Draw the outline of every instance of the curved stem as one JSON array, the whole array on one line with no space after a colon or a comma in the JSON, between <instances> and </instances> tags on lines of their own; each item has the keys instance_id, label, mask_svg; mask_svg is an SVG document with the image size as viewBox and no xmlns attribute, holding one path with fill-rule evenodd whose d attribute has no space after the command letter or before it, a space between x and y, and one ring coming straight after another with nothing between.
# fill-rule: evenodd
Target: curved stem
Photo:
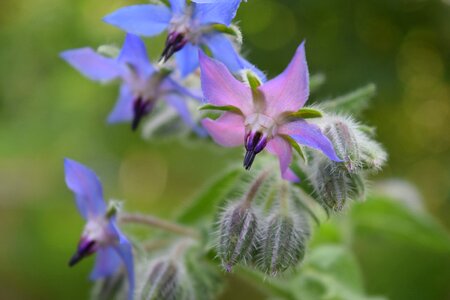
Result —
<instances>
[{"instance_id":1,"label":"curved stem","mask_svg":"<svg viewBox=\"0 0 450 300\"><path fill-rule=\"evenodd\" d=\"M136 213L122 213L118 215L119 222L126 223L133 223L151 226L152 227L157 228L174 233L182 235L191 237L197 239L200 237L200 234L194 229L165 220L149 215L144 215Z\"/></svg>"}]
</instances>

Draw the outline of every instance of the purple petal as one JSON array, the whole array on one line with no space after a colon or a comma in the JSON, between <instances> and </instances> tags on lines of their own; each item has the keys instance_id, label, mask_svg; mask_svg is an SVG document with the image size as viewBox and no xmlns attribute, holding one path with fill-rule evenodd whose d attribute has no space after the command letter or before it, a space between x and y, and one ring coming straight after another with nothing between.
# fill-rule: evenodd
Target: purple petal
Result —
<instances>
[{"instance_id":1,"label":"purple petal","mask_svg":"<svg viewBox=\"0 0 450 300\"><path fill-rule=\"evenodd\" d=\"M173 79L169 77L167 77L162 86L163 92L168 92L166 93L174 92L174 91L182 95L185 95L193 99L198 101L202 101L203 99L203 95L201 91L196 89L194 90L189 89L180 84L176 81Z\"/></svg>"},{"instance_id":2,"label":"purple petal","mask_svg":"<svg viewBox=\"0 0 450 300\"><path fill-rule=\"evenodd\" d=\"M107 121L109 124L124 122L128 122L132 120L134 114L133 109L133 105L134 97L131 91L126 84L122 84L120 90L120 94L115 106L112 111L109 115Z\"/></svg>"},{"instance_id":3,"label":"purple petal","mask_svg":"<svg viewBox=\"0 0 450 300\"><path fill-rule=\"evenodd\" d=\"M187 43L182 49L175 53L176 61L180 70L182 78L183 77L185 77L190 74L197 69L199 65L199 61L198 54L199 49L198 47L191 44L192 43Z\"/></svg>"},{"instance_id":4,"label":"purple petal","mask_svg":"<svg viewBox=\"0 0 450 300\"><path fill-rule=\"evenodd\" d=\"M229 26L231 22L235 16L238 8L240 4L241 0L227 0L229 1L214 2L216 3L195 4L194 14L194 18L200 21L201 24L218 23L223 24Z\"/></svg>"},{"instance_id":5,"label":"purple petal","mask_svg":"<svg viewBox=\"0 0 450 300\"><path fill-rule=\"evenodd\" d=\"M145 36L153 36L158 34L165 30L169 24L172 14L169 8L163 5L143 4L145 5L135 5L122 8L108 15L103 19L105 22L120 28L125 31L133 34Z\"/></svg>"},{"instance_id":6,"label":"purple petal","mask_svg":"<svg viewBox=\"0 0 450 300\"><path fill-rule=\"evenodd\" d=\"M203 93L207 101L212 104L219 106L224 106L231 105L237 107L246 115L252 113L253 109L252 96L250 88L243 83L234 78L225 65L208 57L202 52L200 53L201 80Z\"/></svg>"},{"instance_id":7,"label":"purple petal","mask_svg":"<svg viewBox=\"0 0 450 300\"><path fill-rule=\"evenodd\" d=\"M292 137L298 143L321 151L332 160L337 161L341 161L336 154L332 144L328 138L323 134L318 126L313 124L308 123L303 120L288 123L280 126L278 133L288 135Z\"/></svg>"},{"instance_id":8,"label":"purple petal","mask_svg":"<svg viewBox=\"0 0 450 300\"><path fill-rule=\"evenodd\" d=\"M208 132L217 144L227 147L233 147L241 145L244 143L245 133L244 118L240 115L234 113L226 112L221 116L217 120L207 119L202 120L202 125Z\"/></svg>"},{"instance_id":9,"label":"purple petal","mask_svg":"<svg viewBox=\"0 0 450 300\"><path fill-rule=\"evenodd\" d=\"M65 173L65 178L66 184L70 190L74 193L78 209L81 215L86 219L97 216L104 215L106 211L106 205L103 199L103 195L101 183L96 175L92 170L77 162L66 158L64 159Z\"/></svg>"},{"instance_id":10,"label":"purple petal","mask_svg":"<svg viewBox=\"0 0 450 300\"><path fill-rule=\"evenodd\" d=\"M220 61L225 64L232 73L237 73L244 69L249 69L253 71L264 82L266 81L266 77L264 73L238 54L234 48L231 42L224 34L220 33L213 33L215 34L210 34L205 37L206 44L211 51L215 59Z\"/></svg>"},{"instance_id":11,"label":"purple petal","mask_svg":"<svg viewBox=\"0 0 450 300\"><path fill-rule=\"evenodd\" d=\"M193 119L189 110L185 99L179 95L175 94L170 94L165 97L168 104L172 106L177 112L185 123L200 136L206 136L206 133L203 128L198 125Z\"/></svg>"},{"instance_id":12,"label":"purple petal","mask_svg":"<svg viewBox=\"0 0 450 300\"><path fill-rule=\"evenodd\" d=\"M279 160L281 173L282 177L287 180L294 182L298 182L299 178L288 168L292 160L292 149L290 144L282 138L278 136L276 136L268 142L266 147L267 151L277 156Z\"/></svg>"},{"instance_id":13,"label":"purple petal","mask_svg":"<svg viewBox=\"0 0 450 300\"><path fill-rule=\"evenodd\" d=\"M60 56L72 66L85 76L92 80L99 81L109 81L114 79L120 75L120 67L114 59L104 57L97 53L91 48L79 48L81 49L68 50L61 53Z\"/></svg>"},{"instance_id":14,"label":"purple petal","mask_svg":"<svg viewBox=\"0 0 450 300\"><path fill-rule=\"evenodd\" d=\"M174 14L180 14L184 12L184 9L186 5L186 0L169 0L170 5L172 10Z\"/></svg>"},{"instance_id":15,"label":"purple petal","mask_svg":"<svg viewBox=\"0 0 450 300\"><path fill-rule=\"evenodd\" d=\"M260 89L263 91L266 99L266 114L275 118L280 114L284 112L294 112L301 108L307 100L309 95L309 77L307 64L305 56L304 42L298 48L295 55L286 69L279 75L273 79L262 85Z\"/></svg>"},{"instance_id":16,"label":"purple petal","mask_svg":"<svg viewBox=\"0 0 450 300\"><path fill-rule=\"evenodd\" d=\"M96 255L96 259L94 268L90 276L91 280L96 280L100 278L107 277L115 274L118 270L121 264L121 259L114 248L110 247L103 247L98 249Z\"/></svg>"},{"instance_id":17,"label":"purple petal","mask_svg":"<svg viewBox=\"0 0 450 300\"><path fill-rule=\"evenodd\" d=\"M143 41L137 36L129 33L127 33L121 52L118 58L118 62L129 64L137 71L139 75L144 76L149 76L155 71L149 60L145 45Z\"/></svg>"},{"instance_id":18,"label":"purple petal","mask_svg":"<svg viewBox=\"0 0 450 300\"><path fill-rule=\"evenodd\" d=\"M128 298L129 300L133 299L135 282L134 269L133 259L132 246L131 244L125 236L119 232L119 244L114 247L117 252L121 258L124 264L127 271L129 285L128 289Z\"/></svg>"}]
</instances>

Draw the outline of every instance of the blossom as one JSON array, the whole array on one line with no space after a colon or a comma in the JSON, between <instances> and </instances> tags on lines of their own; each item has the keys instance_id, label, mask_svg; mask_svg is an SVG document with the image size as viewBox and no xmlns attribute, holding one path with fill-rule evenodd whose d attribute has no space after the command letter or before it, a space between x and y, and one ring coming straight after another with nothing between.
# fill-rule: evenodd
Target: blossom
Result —
<instances>
[{"instance_id":1,"label":"blossom","mask_svg":"<svg viewBox=\"0 0 450 300\"><path fill-rule=\"evenodd\" d=\"M174 54L182 76L184 77L196 70L199 64L198 59L198 50L207 48L215 58L223 62L233 73L245 68L251 69L263 76L264 75L246 60L237 54L230 40L216 27L219 23L222 27L229 26L235 15L241 1L237 0L220 1L216 3L198 3L186 4L186 0L169 0L170 8L164 5L149 4L135 5L124 7L106 16L104 21L136 35L147 36L156 36L166 29L168 33L165 47L161 57L164 62Z\"/></svg>"},{"instance_id":2,"label":"blossom","mask_svg":"<svg viewBox=\"0 0 450 300\"><path fill-rule=\"evenodd\" d=\"M155 69L149 60L144 43L139 37L132 34L127 34L121 51L117 58L104 57L90 48L83 48L65 51L61 53L61 57L86 77L92 80L102 82L108 82L119 78L121 82L119 97L115 106L107 119L109 123L131 122L133 131L137 128L142 118L150 113L158 99L162 98L179 113L184 122L198 132L202 132L190 115L185 98L189 97L199 99L199 97L187 89L183 87L170 77L167 71Z\"/></svg>"},{"instance_id":3,"label":"blossom","mask_svg":"<svg viewBox=\"0 0 450 300\"><path fill-rule=\"evenodd\" d=\"M134 277L132 247L129 241L121 232L116 224L115 216L108 211L103 196L102 186L98 178L94 172L80 163L66 158L64 162L65 168L65 180L68 187L74 194L77 206L80 213L86 222L77 250L71 259L68 265L72 266L85 257L90 255L96 252L96 262L90 277L93 280L113 275L118 271L122 263L124 264L128 274L129 289L128 298L132 299L134 288Z\"/></svg>"},{"instance_id":4,"label":"blossom","mask_svg":"<svg viewBox=\"0 0 450 300\"><path fill-rule=\"evenodd\" d=\"M246 151L243 165L246 169L250 168L256 155L264 149L278 157L283 178L293 181L299 180L289 168L292 158L292 146L298 148L299 143L321 151L332 160L340 161L335 152L331 143L316 125L307 122L295 113L303 107L309 96L309 75L305 55L303 42L298 48L295 55L289 65L281 74L257 87L252 88L234 78L223 64L200 53L201 80L203 93L207 101L213 106L226 111L217 120L205 119L201 122L217 144L227 147L232 147L244 144Z\"/></svg>"}]
</instances>

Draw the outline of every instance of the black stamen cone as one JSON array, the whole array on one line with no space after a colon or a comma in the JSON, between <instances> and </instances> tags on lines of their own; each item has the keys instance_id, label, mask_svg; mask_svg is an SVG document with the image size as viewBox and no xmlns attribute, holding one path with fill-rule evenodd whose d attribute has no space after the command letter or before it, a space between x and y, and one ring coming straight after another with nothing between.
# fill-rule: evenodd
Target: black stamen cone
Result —
<instances>
[{"instance_id":1,"label":"black stamen cone","mask_svg":"<svg viewBox=\"0 0 450 300\"><path fill-rule=\"evenodd\" d=\"M251 168L251 167L255 158L257 153L255 151L251 150L247 150L244 159L243 165L247 171L248 170Z\"/></svg>"},{"instance_id":2,"label":"black stamen cone","mask_svg":"<svg viewBox=\"0 0 450 300\"><path fill-rule=\"evenodd\" d=\"M68 264L71 268L73 266L81 260L84 256L82 255L77 251L71 258Z\"/></svg>"},{"instance_id":3,"label":"black stamen cone","mask_svg":"<svg viewBox=\"0 0 450 300\"><path fill-rule=\"evenodd\" d=\"M77 251L75 253L71 258L68 264L71 267L75 265L77 263L82 259L92 253L92 248L95 244L95 241L91 241L89 242L83 246L79 247Z\"/></svg>"},{"instance_id":4,"label":"black stamen cone","mask_svg":"<svg viewBox=\"0 0 450 300\"><path fill-rule=\"evenodd\" d=\"M176 52L183 48L187 41L184 36L183 34L174 32L169 34L166 40L165 47L163 51L159 61L164 63Z\"/></svg>"},{"instance_id":5,"label":"black stamen cone","mask_svg":"<svg viewBox=\"0 0 450 300\"><path fill-rule=\"evenodd\" d=\"M135 100L133 110L134 110L133 119L131 125L132 131L136 131L143 117L149 113L151 109L151 105L149 101L143 101L142 98L137 98L139 99Z\"/></svg>"},{"instance_id":6,"label":"black stamen cone","mask_svg":"<svg viewBox=\"0 0 450 300\"><path fill-rule=\"evenodd\" d=\"M166 45L163 51L159 60L159 61L164 63L176 52L172 44L166 44Z\"/></svg>"}]
</instances>

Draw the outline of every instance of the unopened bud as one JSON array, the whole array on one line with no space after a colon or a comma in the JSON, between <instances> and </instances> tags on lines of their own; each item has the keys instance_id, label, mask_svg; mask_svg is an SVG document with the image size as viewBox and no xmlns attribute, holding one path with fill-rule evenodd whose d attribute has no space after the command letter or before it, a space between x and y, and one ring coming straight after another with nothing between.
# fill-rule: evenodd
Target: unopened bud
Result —
<instances>
[{"instance_id":1,"label":"unopened bud","mask_svg":"<svg viewBox=\"0 0 450 300\"><path fill-rule=\"evenodd\" d=\"M382 168L385 163L387 159L387 154L380 144L374 141L367 138L362 144L361 147L362 151L361 156L362 163L365 168L372 171L377 171Z\"/></svg>"},{"instance_id":2,"label":"unopened bud","mask_svg":"<svg viewBox=\"0 0 450 300\"><path fill-rule=\"evenodd\" d=\"M335 164L324 159L320 159L314 166L315 170L314 175L310 178L316 193L324 207L336 211L341 211L344 207L348 199L349 200L362 200L365 196L365 181L363 172L356 173L352 173L345 169L336 168Z\"/></svg>"},{"instance_id":3,"label":"unopened bud","mask_svg":"<svg viewBox=\"0 0 450 300\"><path fill-rule=\"evenodd\" d=\"M303 214L297 214L292 212L286 213L277 212L270 217L262 232L260 246L258 250L258 266L261 271L274 276L285 271L289 268L294 267L304 258L306 242L309 234L309 226L305 217Z\"/></svg>"},{"instance_id":4,"label":"unopened bud","mask_svg":"<svg viewBox=\"0 0 450 300\"><path fill-rule=\"evenodd\" d=\"M336 152L337 156L345 162L346 167L350 172L354 172L359 169L360 165L360 149L355 131L355 126L352 121L341 117L332 117L327 125L324 130L325 135L329 138L333 145Z\"/></svg>"},{"instance_id":5,"label":"unopened bud","mask_svg":"<svg viewBox=\"0 0 450 300\"><path fill-rule=\"evenodd\" d=\"M147 276L146 282L141 292L141 299L157 300L161 299L174 300L176 299L180 292L180 287L179 282L180 272L178 264L173 260L169 258L162 258L154 261L150 268L150 272Z\"/></svg>"},{"instance_id":6,"label":"unopened bud","mask_svg":"<svg viewBox=\"0 0 450 300\"><path fill-rule=\"evenodd\" d=\"M239 262L251 257L251 253L254 248L258 229L258 223L256 214L250 205L244 201L235 204L233 204L225 210L221 217L220 224L220 235L217 250L219 256L226 271L230 272L232 267Z\"/></svg>"}]
</instances>

